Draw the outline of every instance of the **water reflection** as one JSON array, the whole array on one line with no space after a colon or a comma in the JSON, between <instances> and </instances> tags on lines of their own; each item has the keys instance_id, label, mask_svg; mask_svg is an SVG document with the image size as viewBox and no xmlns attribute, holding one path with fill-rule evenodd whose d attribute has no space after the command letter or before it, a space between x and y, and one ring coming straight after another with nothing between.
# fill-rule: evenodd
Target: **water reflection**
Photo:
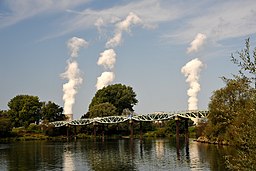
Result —
<instances>
[{"instance_id":1,"label":"water reflection","mask_svg":"<svg viewBox=\"0 0 256 171\"><path fill-rule=\"evenodd\" d=\"M104 140L106 141L83 140L75 142L49 142L45 141L37 142L19 142L0 146L0 170L55 170L66 170L70 171L75 170L91 170L98 171L103 170L107 171L124 170L135 170L133 171L142 170L192 170L225 170L223 156L229 153L229 148L221 146L221 147L205 144L201 144L191 141L188 144L181 139L177 144L175 139L163 139L145 140L141 141L136 139L132 141L128 139L121 139L119 140Z\"/></svg>"},{"instance_id":2,"label":"water reflection","mask_svg":"<svg viewBox=\"0 0 256 171\"><path fill-rule=\"evenodd\" d=\"M164 144L165 146L164 140L160 139L155 141L156 149L156 155L158 159L162 159L160 158L164 157Z\"/></svg>"},{"instance_id":3,"label":"water reflection","mask_svg":"<svg viewBox=\"0 0 256 171\"><path fill-rule=\"evenodd\" d=\"M63 169L65 171L69 171L76 170L75 167L73 160L74 158L73 154L70 149L70 145L66 145L65 147L64 145L63 160L63 166L64 164Z\"/></svg>"}]
</instances>

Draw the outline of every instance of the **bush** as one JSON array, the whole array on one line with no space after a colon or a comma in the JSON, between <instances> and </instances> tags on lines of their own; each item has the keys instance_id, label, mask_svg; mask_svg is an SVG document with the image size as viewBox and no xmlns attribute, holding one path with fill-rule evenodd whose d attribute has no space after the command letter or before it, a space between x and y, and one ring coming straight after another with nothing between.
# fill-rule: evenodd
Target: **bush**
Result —
<instances>
[{"instance_id":1,"label":"bush","mask_svg":"<svg viewBox=\"0 0 256 171\"><path fill-rule=\"evenodd\" d=\"M30 124L27 129L28 132L35 133L41 133L41 126L34 124Z\"/></svg>"},{"instance_id":2,"label":"bush","mask_svg":"<svg viewBox=\"0 0 256 171\"><path fill-rule=\"evenodd\" d=\"M12 129L11 122L9 118L2 117L1 119L0 117L0 126L1 124L0 129L0 137L5 137L10 136L11 131Z\"/></svg>"}]
</instances>

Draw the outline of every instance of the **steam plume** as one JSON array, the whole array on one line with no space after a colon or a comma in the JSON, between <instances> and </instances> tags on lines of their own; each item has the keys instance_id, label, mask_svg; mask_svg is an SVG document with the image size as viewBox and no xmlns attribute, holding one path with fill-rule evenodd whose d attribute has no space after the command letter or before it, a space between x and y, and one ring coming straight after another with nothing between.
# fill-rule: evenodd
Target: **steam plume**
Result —
<instances>
[{"instance_id":1,"label":"steam plume","mask_svg":"<svg viewBox=\"0 0 256 171\"><path fill-rule=\"evenodd\" d=\"M97 28L98 32L101 33L101 28L104 24L104 22L102 18L98 18L94 24Z\"/></svg>"},{"instance_id":2,"label":"steam plume","mask_svg":"<svg viewBox=\"0 0 256 171\"><path fill-rule=\"evenodd\" d=\"M198 108L198 106L197 101L198 103L197 95L200 90L199 78L199 74L203 65L203 64L197 57L189 62L184 66L182 67L181 72L187 77L186 82L188 82L190 87L187 92L188 97L189 95L188 104L188 110L197 110Z\"/></svg>"},{"instance_id":3,"label":"steam plume","mask_svg":"<svg viewBox=\"0 0 256 171\"><path fill-rule=\"evenodd\" d=\"M187 53L197 52L199 48L203 45L206 38L206 35L202 34L203 33L198 33L195 38L190 44L190 46L187 50Z\"/></svg>"},{"instance_id":4,"label":"steam plume","mask_svg":"<svg viewBox=\"0 0 256 171\"><path fill-rule=\"evenodd\" d=\"M61 77L68 80L68 82L63 85L63 89L64 95L63 94L64 106L64 114L72 114L72 109L73 105L75 102L75 96L77 93L77 89L78 87L82 82L83 81L80 75L80 72L76 58L78 55L79 49L80 47L84 47L88 45L88 43L83 39L75 37L73 37L68 41L67 46L69 48L70 52L70 58L71 59L67 60L67 65L66 70L65 72L61 74Z\"/></svg>"},{"instance_id":5,"label":"steam plume","mask_svg":"<svg viewBox=\"0 0 256 171\"><path fill-rule=\"evenodd\" d=\"M123 31L130 32L130 26L133 25L141 23L141 19L136 15L134 13L130 12L128 16L127 15L126 19L118 23L117 22L115 34L113 38L112 38L106 43L106 47L108 48L113 47L111 48L115 47L121 43L122 39L122 33Z\"/></svg>"},{"instance_id":6,"label":"steam plume","mask_svg":"<svg viewBox=\"0 0 256 171\"><path fill-rule=\"evenodd\" d=\"M115 34L114 35L110 40L106 42L106 44L105 46L110 49L108 49L101 53L97 63L99 65L103 65L105 69L110 70L109 72L103 72L100 77L97 78L96 88L98 90L108 85L113 81L115 76L113 71L115 62L116 62L116 56L117 56L113 48L119 45L121 45L120 44L122 40L122 35L123 31L130 32L130 28L132 24L133 25L141 23L141 19L136 15L134 13L130 12L128 16L122 21L116 24Z\"/></svg>"},{"instance_id":7,"label":"steam plume","mask_svg":"<svg viewBox=\"0 0 256 171\"><path fill-rule=\"evenodd\" d=\"M105 69L113 69L114 67L114 65L116 61L116 54L114 50L112 49L108 49L101 53L97 63L99 65L103 65Z\"/></svg>"},{"instance_id":8,"label":"steam plume","mask_svg":"<svg viewBox=\"0 0 256 171\"><path fill-rule=\"evenodd\" d=\"M115 76L113 72L103 72L100 77L97 78L97 82L96 86L97 90L101 89L112 82L114 80Z\"/></svg>"}]
</instances>

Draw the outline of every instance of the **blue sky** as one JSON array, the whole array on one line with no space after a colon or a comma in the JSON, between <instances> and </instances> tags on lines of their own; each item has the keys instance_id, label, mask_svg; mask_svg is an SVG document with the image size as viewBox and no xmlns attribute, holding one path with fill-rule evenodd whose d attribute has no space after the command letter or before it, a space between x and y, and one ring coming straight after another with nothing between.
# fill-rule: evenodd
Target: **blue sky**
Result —
<instances>
[{"instance_id":1,"label":"blue sky","mask_svg":"<svg viewBox=\"0 0 256 171\"><path fill-rule=\"evenodd\" d=\"M137 95L139 102L134 108L136 113L150 113L156 111L167 111L186 110L188 106L187 90L189 87L185 77L181 72L181 68L188 62L195 58L200 59L204 65L200 73L200 81L201 89L198 95L198 109L206 109L213 91L225 85L219 77L224 76L231 77L231 73L236 73L238 68L230 62L230 54L242 49L246 38L250 37L252 46L255 47L256 17L256 2L252 0L239 1L235 0L211 0L201 1L193 0L189 1L171 0L111 0L107 1L93 0L74 0L70 1L62 0L0 0L0 9L0 109L8 109L7 104L10 99L20 94L26 94L39 96L41 101L52 101L63 107L63 97L62 85L68 81L61 78L60 74L64 72L69 58L69 51L67 47L67 41L73 37L82 38L88 42L88 46L80 49L77 59L83 80L75 97L76 101L73 107L74 118L78 118L88 110L88 106L96 91L97 79L105 69L97 64L99 56L106 49L105 45L108 40L114 36L117 23L124 20L131 12L140 18L141 23L132 25L129 30L123 32L121 44L114 48L117 55L114 68L115 76L113 83L120 83L132 86ZM207 37L197 51L191 53L187 53L188 48L199 32ZM97 21L102 21L97 27Z\"/></svg>"}]
</instances>

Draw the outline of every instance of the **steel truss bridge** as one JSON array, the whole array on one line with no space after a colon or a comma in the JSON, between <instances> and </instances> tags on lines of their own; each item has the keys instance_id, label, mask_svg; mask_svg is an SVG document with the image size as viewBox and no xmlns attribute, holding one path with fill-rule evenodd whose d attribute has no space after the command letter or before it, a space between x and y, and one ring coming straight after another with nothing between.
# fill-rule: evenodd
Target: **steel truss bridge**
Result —
<instances>
[{"instance_id":1,"label":"steel truss bridge","mask_svg":"<svg viewBox=\"0 0 256 171\"><path fill-rule=\"evenodd\" d=\"M209 112L206 110L195 110L191 111L171 112L157 112L150 114L145 114L141 115L137 114L131 114L128 116L113 116L101 117L84 119L80 119L69 121L57 121L49 123L50 124L56 126L54 127L58 127L72 125L76 126L77 125L86 125L94 123L107 124L115 124L125 122L129 120L130 121L146 122L159 121L174 119L191 119L196 124L201 120L206 119L208 115Z\"/></svg>"}]
</instances>

